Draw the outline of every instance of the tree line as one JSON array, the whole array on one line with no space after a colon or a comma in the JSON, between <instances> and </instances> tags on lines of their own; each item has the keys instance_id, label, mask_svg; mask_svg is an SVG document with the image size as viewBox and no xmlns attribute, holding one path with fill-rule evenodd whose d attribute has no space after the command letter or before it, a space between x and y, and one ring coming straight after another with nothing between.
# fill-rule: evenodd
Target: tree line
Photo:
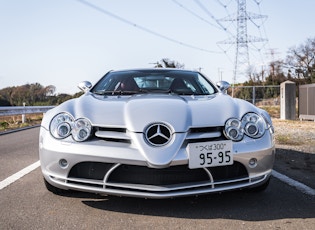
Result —
<instances>
[{"instance_id":1,"label":"tree line","mask_svg":"<svg viewBox=\"0 0 315 230\"><path fill-rule=\"evenodd\" d=\"M297 46L291 47L288 51L285 59L281 60L274 60L270 62L266 70L263 69L259 72L252 71L251 68L248 69L247 74L248 80L245 84L261 83L267 85L278 85L284 81L289 80L297 83L298 84L308 84L315 83L315 38L310 38L303 43ZM271 49L271 55L274 56L274 51Z\"/></svg>"},{"instance_id":2,"label":"tree line","mask_svg":"<svg viewBox=\"0 0 315 230\"><path fill-rule=\"evenodd\" d=\"M0 106L21 106L24 104L28 106L38 106L53 105L57 105L67 100L80 96L83 93L77 93L73 95L65 94L55 94L56 88L54 85L44 86L39 83L34 83L32 84L26 84L21 86L7 87L0 90Z\"/></svg>"}]
</instances>

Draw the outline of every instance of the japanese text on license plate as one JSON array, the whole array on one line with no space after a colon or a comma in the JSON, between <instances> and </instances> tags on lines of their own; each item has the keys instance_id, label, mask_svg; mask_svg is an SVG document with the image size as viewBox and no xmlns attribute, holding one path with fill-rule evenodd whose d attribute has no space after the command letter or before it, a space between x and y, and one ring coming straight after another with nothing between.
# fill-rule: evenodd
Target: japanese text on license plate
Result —
<instances>
[{"instance_id":1,"label":"japanese text on license plate","mask_svg":"<svg viewBox=\"0 0 315 230\"><path fill-rule=\"evenodd\" d=\"M212 167L217 166L232 165L233 163L232 145L232 141L215 141L211 142L190 143L187 148L188 148L189 160L189 168L197 168Z\"/></svg>"}]
</instances>

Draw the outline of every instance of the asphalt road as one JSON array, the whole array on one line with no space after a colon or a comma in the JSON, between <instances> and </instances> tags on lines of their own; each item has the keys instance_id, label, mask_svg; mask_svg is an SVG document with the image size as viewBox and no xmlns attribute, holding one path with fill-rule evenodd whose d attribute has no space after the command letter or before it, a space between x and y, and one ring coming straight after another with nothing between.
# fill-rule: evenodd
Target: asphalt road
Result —
<instances>
[{"instance_id":1,"label":"asphalt road","mask_svg":"<svg viewBox=\"0 0 315 230\"><path fill-rule=\"evenodd\" d=\"M162 200L157 200L104 196L76 192L69 196L58 196L48 192L44 186L40 168L36 169L8 186L0 190L0 229L279 229L314 229L315 221L315 196L305 194L293 187L273 177L270 185L264 193L252 193L243 191L218 194L204 196ZM27 130L0 136L0 182L29 165L38 161L38 137L39 127Z\"/></svg>"}]
</instances>

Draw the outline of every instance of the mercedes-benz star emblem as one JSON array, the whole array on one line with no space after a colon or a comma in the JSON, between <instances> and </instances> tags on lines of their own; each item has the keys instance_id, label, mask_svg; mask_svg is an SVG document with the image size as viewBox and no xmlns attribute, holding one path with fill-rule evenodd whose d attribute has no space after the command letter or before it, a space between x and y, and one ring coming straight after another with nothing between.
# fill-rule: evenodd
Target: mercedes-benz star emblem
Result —
<instances>
[{"instance_id":1,"label":"mercedes-benz star emblem","mask_svg":"<svg viewBox=\"0 0 315 230\"><path fill-rule=\"evenodd\" d=\"M162 123L154 123L156 124L152 124L146 128L145 135L145 137L148 143L152 145L157 147L166 145L167 144L170 142L172 136L172 132L170 128L166 125Z\"/></svg>"}]
</instances>

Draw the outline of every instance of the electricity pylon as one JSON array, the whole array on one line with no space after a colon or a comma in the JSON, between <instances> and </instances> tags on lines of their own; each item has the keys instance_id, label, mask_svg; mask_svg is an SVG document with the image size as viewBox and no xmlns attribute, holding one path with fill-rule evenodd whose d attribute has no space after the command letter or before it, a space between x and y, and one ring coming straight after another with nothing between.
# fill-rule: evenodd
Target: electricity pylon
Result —
<instances>
[{"instance_id":1,"label":"electricity pylon","mask_svg":"<svg viewBox=\"0 0 315 230\"><path fill-rule=\"evenodd\" d=\"M268 18L266 17L268 16L251 13L246 10L246 0L237 0L237 14L227 16L226 18L220 19L220 21L227 21L236 22L237 26L236 27L236 36L233 36L223 41L217 43L220 44L235 44L236 46L234 65L233 82L233 87L239 74L244 74L245 70L250 66L249 51L248 52L249 47L249 43L258 42L263 42L268 40L266 39L248 35L247 30L247 23L249 19L254 25L259 26L253 21L256 19Z\"/></svg>"}]
</instances>

